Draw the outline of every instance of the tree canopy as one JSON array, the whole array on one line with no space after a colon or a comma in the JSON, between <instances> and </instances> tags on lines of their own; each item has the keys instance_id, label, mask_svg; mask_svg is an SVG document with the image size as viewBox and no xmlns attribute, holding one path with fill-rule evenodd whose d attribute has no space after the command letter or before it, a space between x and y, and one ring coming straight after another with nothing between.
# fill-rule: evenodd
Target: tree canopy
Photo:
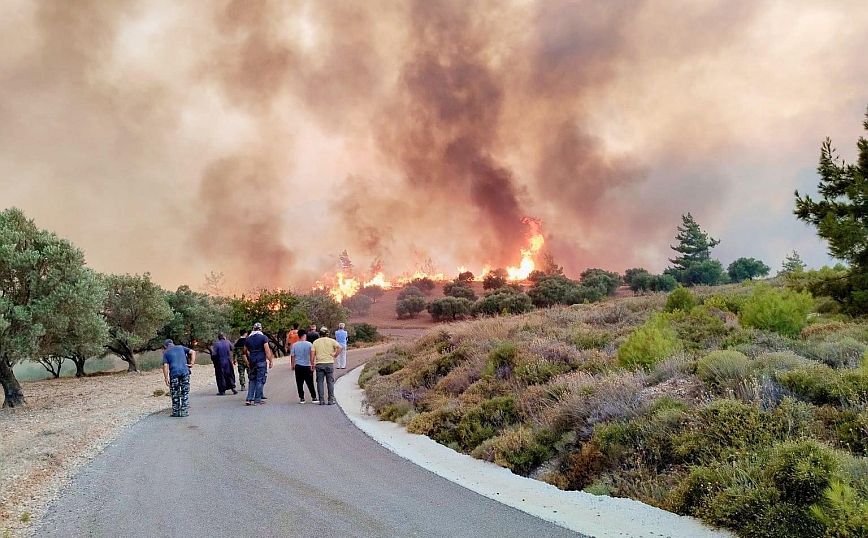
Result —
<instances>
[{"instance_id":1,"label":"tree canopy","mask_svg":"<svg viewBox=\"0 0 868 538\"><path fill-rule=\"evenodd\" d=\"M679 255L669 260L674 269L685 270L694 264L710 259L710 253L712 248L719 244L719 240L712 238L701 228L689 211L686 215L682 215L682 224L677 227L676 245L669 247Z\"/></svg>"},{"instance_id":2,"label":"tree canopy","mask_svg":"<svg viewBox=\"0 0 868 538\"><path fill-rule=\"evenodd\" d=\"M860 137L857 143L858 158L855 163L845 162L838 154L829 137L822 143L818 168L820 179L818 186L819 199L795 192L795 215L801 220L815 226L819 237L827 241L830 254L834 257L848 262L851 268L844 285L839 287L840 295L833 297L843 304L848 313L861 314L868 312L868 139ZM868 111L863 126L868 132Z\"/></svg>"},{"instance_id":3,"label":"tree canopy","mask_svg":"<svg viewBox=\"0 0 868 538\"><path fill-rule=\"evenodd\" d=\"M791 254L786 257L778 274L783 276L804 271L806 267L806 265L799 254L794 250Z\"/></svg>"},{"instance_id":4,"label":"tree canopy","mask_svg":"<svg viewBox=\"0 0 868 538\"><path fill-rule=\"evenodd\" d=\"M676 240L678 244L669 246L678 254L669 260L673 265L665 270L664 274L672 275L678 282L688 286L700 284L705 285L716 285L726 280L724 269L720 262L711 258L711 249L719 244L719 240L710 237L698 224L690 212L682 216L682 223L677 229Z\"/></svg>"},{"instance_id":5,"label":"tree canopy","mask_svg":"<svg viewBox=\"0 0 868 538\"><path fill-rule=\"evenodd\" d=\"M727 271L730 278L733 282L741 282L745 280L751 280L757 277L767 276L771 269L763 262L754 258L741 257L733 261L728 267Z\"/></svg>"},{"instance_id":6,"label":"tree canopy","mask_svg":"<svg viewBox=\"0 0 868 538\"><path fill-rule=\"evenodd\" d=\"M166 299L173 312L173 317L161 330L161 337L171 339L190 348L210 353L211 345L216 338L218 332L228 332L230 325L230 308L225 299L194 291L188 286L182 285L174 292L166 293Z\"/></svg>"},{"instance_id":7,"label":"tree canopy","mask_svg":"<svg viewBox=\"0 0 868 538\"><path fill-rule=\"evenodd\" d=\"M149 274L139 275L107 275L102 278L108 292L104 308L104 314L109 327L110 338L106 348L128 363L128 371L139 371L135 356L142 352L159 348L161 344L158 337L158 332L173 319L174 314L167 300L165 291L152 281Z\"/></svg>"},{"instance_id":8,"label":"tree canopy","mask_svg":"<svg viewBox=\"0 0 868 538\"><path fill-rule=\"evenodd\" d=\"M98 315L99 298L102 291L85 265L83 253L69 242L48 231L40 229L18 209L13 208L0 212L0 378L4 391L4 407L15 407L25 403L23 391L13 372L13 366L22 359L62 353L61 338L82 318ZM89 294L95 295L96 301Z\"/></svg>"}]
</instances>

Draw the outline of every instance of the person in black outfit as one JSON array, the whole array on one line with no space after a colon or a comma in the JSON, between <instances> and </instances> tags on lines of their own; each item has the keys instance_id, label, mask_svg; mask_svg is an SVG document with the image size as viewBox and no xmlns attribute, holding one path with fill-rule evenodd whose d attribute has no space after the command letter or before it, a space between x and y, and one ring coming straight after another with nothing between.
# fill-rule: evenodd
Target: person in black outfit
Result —
<instances>
[{"instance_id":1,"label":"person in black outfit","mask_svg":"<svg viewBox=\"0 0 868 538\"><path fill-rule=\"evenodd\" d=\"M312 324L310 327L309 331L307 333L307 341L311 343L312 344L315 340L319 338L320 336L319 332L317 332L316 325Z\"/></svg>"}]
</instances>

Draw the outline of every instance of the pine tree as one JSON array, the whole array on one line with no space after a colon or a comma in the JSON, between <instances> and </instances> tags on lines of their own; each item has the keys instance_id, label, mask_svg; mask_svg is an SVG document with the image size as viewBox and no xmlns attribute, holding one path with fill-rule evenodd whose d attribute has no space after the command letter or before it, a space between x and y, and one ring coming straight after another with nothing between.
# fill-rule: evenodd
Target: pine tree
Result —
<instances>
[{"instance_id":1,"label":"pine tree","mask_svg":"<svg viewBox=\"0 0 868 538\"><path fill-rule=\"evenodd\" d=\"M791 254L786 257L778 274L780 276L787 275L804 271L806 265L803 261L798 253L794 250Z\"/></svg>"},{"instance_id":2,"label":"pine tree","mask_svg":"<svg viewBox=\"0 0 868 538\"><path fill-rule=\"evenodd\" d=\"M670 247L680 255L669 260L673 265L672 269L681 271L686 270L693 265L710 259L710 252L712 248L719 244L719 240L712 238L704 231L700 227L691 214L682 215L682 225L677 228L678 232L676 238L678 245Z\"/></svg>"},{"instance_id":3,"label":"pine tree","mask_svg":"<svg viewBox=\"0 0 868 538\"><path fill-rule=\"evenodd\" d=\"M828 137L822 144L818 172L821 178L817 189L822 199L815 201L808 195L802 196L796 191L796 204L795 213L799 219L816 226L819 236L828 241L830 253L833 257L847 261L862 272L868 267L868 139L861 136L857 144L859 154L855 164L845 162L838 154ZM868 111L863 126L868 132Z\"/></svg>"},{"instance_id":4,"label":"pine tree","mask_svg":"<svg viewBox=\"0 0 868 538\"><path fill-rule=\"evenodd\" d=\"M830 254L834 257L848 262L852 269L846 279L836 284L834 298L843 304L850 314L868 314L868 139L860 137L857 143L858 154L856 163L848 163L841 159L828 137L822 144L818 172L820 176L818 191L821 198L815 201L808 195L801 196L796 190L795 215L800 219L817 227L817 234L828 242ZM868 110L863 125L868 132Z\"/></svg>"}]
</instances>

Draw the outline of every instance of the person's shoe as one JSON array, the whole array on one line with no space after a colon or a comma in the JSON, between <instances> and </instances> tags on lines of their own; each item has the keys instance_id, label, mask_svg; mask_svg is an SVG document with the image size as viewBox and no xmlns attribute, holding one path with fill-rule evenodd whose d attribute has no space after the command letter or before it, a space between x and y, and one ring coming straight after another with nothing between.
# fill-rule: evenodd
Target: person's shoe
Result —
<instances>
[{"instance_id":1,"label":"person's shoe","mask_svg":"<svg viewBox=\"0 0 868 538\"><path fill-rule=\"evenodd\" d=\"M176 413L172 413L170 416L170 417L175 418L180 417L181 415Z\"/></svg>"},{"instance_id":2,"label":"person's shoe","mask_svg":"<svg viewBox=\"0 0 868 538\"><path fill-rule=\"evenodd\" d=\"M321 401L320 400L319 405L322 406L326 405L326 402Z\"/></svg>"},{"instance_id":3,"label":"person's shoe","mask_svg":"<svg viewBox=\"0 0 868 538\"><path fill-rule=\"evenodd\" d=\"M329 400L328 405L334 405L337 403L334 401L330 401Z\"/></svg>"},{"instance_id":4,"label":"person's shoe","mask_svg":"<svg viewBox=\"0 0 868 538\"><path fill-rule=\"evenodd\" d=\"M235 389L231 389L233 394L233 395L237 395L238 393L239 392Z\"/></svg>"},{"instance_id":5,"label":"person's shoe","mask_svg":"<svg viewBox=\"0 0 868 538\"><path fill-rule=\"evenodd\" d=\"M316 397L315 396L312 400L313 403L319 403L319 399Z\"/></svg>"},{"instance_id":6,"label":"person's shoe","mask_svg":"<svg viewBox=\"0 0 868 538\"><path fill-rule=\"evenodd\" d=\"M306 403L305 399L300 399L299 402L300 404L304 404Z\"/></svg>"},{"instance_id":7,"label":"person's shoe","mask_svg":"<svg viewBox=\"0 0 868 538\"><path fill-rule=\"evenodd\" d=\"M188 412L184 412L179 415L181 417L188 417L189 415L189 413Z\"/></svg>"},{"instance_id":8,"label":"person's shoe","mask_svg":"<svg viewBox=\"0 0 868 538\"><path fill-rule=\"evenodd\" d=\"M254 405L254 402L249 400L245 401L245 403L246 406L250 406Z\"/></svg>"},{"instance_id":9,"label":"person's shoe","mask_svg":"<svg viewBox=\"0 0 868 538\"><path fill-rule=\"evenodd\" d=\"M267 400L268 398L266 396L262 396L261 400L262 399L263 400Z\"/></svg>"},{"instance_id":10,"label":"person's shoe","mask_svg":"<svg viewBox=\"0 0 868 538\"><path fill-rule=\"evenodd\" d=\"M225 392L219 392L218 391L217 396L225 396Z\"/></svg>"}]
</instances>

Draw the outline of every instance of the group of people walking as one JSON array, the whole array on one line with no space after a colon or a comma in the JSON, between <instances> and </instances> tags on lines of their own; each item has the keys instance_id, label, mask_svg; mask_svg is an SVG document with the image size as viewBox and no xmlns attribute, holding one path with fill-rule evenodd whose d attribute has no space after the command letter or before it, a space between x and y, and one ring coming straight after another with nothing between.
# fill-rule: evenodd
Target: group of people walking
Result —
<instances>
[{"instance_id":1,"label":"group of people walking","mask_svg":"<svg viewBox=\"0 0 868 538\"><path fill-rule=\"evenodd\" d=\"M329 335L328 327L322 326L318 331L315 324L307 330L299 328L297 323L287 334L285 348L289 352L291 368L294 372L300 404L306 402L304 388L306 384L312 402L324 405L334 405L334 369L346 369L348 334L342 322L333 339ZM261 323L254 323L252 332L244 330L233 345L221 331L212 347L211 354L219 396L224 396L228 390L237 395L235 369L237 368L240 387L242 391L247 387L245 405L263 405L267 399L264 393L268 370L273 367L274 359L273 343L263 332ZM188 404L190 368L195 362L196 352L184 346L178 345L167 339L164 343L163 370L165 383L170 389L172 400L172 417L188 416ZM316 386L314 386L314 372L316 376Z\"/></svg>"}]
</instances>

